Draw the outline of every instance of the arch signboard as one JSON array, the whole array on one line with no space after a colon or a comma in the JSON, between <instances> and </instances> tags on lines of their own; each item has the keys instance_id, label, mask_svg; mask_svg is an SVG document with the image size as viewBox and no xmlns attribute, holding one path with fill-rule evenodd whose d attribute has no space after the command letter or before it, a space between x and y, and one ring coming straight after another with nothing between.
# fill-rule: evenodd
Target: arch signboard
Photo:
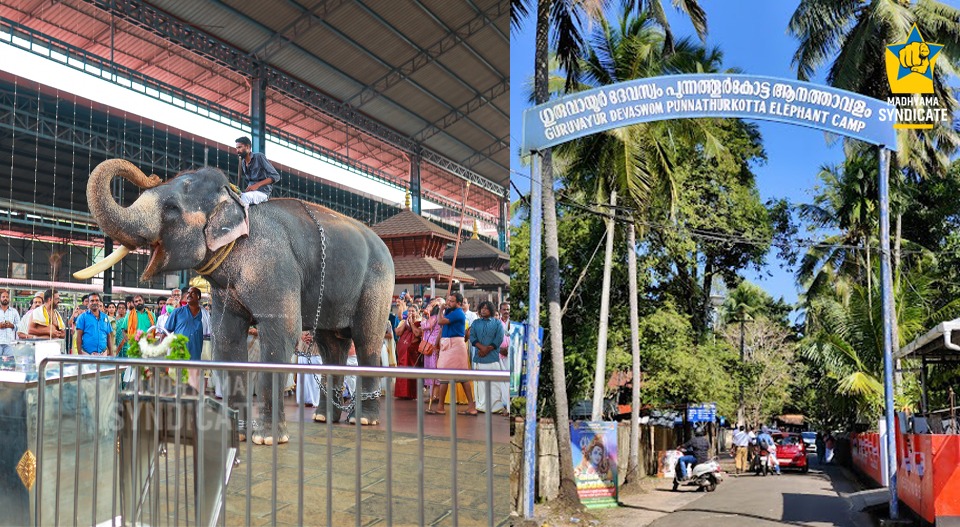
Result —
<instances>
[{"instance_id":1,"label":"arch signboard","mask_svg":"<svg viewBox=\"0 0 960 527\"><path fill-rule=\"evenodd\" d=\"M855 93L806 82L761 76L730 74L695 74L637 79L571 94L524 111L521 155L532 154L572 140L618 128L661 120L689 118L737 118L773 121L803 126L863 141L880 147L879 185L882 301L884 318L884 381L887 429L893 431L892 348L893 299L890 259L888 175L889 153L897 148L896 128L912 127L908 125L897 126L898 114L895 105ZM524 440L524 491L522 507L525 517L533 517L533 478L537 390L539 371L537 329L539 325L539 311L542 209L540 172L537 167L539 156L533 154L531 168L531 197L529 326L526 422ZM891 517L897 516L896 475L895 435L887 434Z\"/></svg>"},{"instance_id":2,"label":"arch signboard","mask_svg":"<svg viewBox=\"0 0 960 527\"><path fill-rule=\"evenodd\" d=\"M537 151L592 134L630 125L668 119L717 117L768 120L811 127L896 150L896 108L889 103L851 92L805 82L767 77L729 74L672 75L671 76L637 79L572 94L527 110L523 113L522 153Z\"/></svg>"}]
</instances>

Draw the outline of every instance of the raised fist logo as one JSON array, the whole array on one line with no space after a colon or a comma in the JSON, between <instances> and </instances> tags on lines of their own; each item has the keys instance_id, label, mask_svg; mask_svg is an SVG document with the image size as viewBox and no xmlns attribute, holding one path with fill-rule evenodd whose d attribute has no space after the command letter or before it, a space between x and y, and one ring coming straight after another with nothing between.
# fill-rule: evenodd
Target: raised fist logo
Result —
<instances>
[{"instance_id":1,"label":"raised fist logo","mask_svg":"<svg viewBox=\"0 0 960 527\"><path fill-rule=\"evenodd\" d=\"M899 59L900 65L906 68L910 68L912 72L923 74L927 71L929 64L930 49L926 43L920 42L912 42L903 47L899 53Z\"/></svg>"}]
</instances>

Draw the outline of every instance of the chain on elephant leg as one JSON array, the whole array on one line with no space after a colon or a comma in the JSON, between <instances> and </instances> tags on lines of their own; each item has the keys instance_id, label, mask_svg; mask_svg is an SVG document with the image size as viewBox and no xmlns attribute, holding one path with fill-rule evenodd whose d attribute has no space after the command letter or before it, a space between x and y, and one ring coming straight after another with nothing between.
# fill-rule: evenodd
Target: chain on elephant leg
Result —
<instances>
[{"instance_id":1,"label":"chain on elephant leg","mask_svg":"<svg viewBox=\"0 0 960 527\"><path fill-rule=\"evenodd\" d=\"M331 415L326 415L327 403L329 395L326 388L327 382L322 380L321 376L315 375L315 379L319 388L319 392L318 403L315 410L313 418L315 422L324 423L328 422L337 423L340 421L342 411L352 412L352 401L348 404L344 404L342 390L336 390L331 397ZM333 386L343 386L343 376L333 376Z\"/></svg>"},{"instance_id":2,"label":"chain on elephant leg","mask_svg":"<svg viewBox=\"0 0 960 527\"><path fill-rule=\"evenodd\" d=\"M375 425L379 424L380 413L379 410L382 393L379 389L380 385L380 379L375 377L363 377L359 384L362 386L359 395L360 421L361 425ZM354 425L356 421L355 413L356 405L353 412L351 412L349 422Z\"/></svg>"}]
</instances>

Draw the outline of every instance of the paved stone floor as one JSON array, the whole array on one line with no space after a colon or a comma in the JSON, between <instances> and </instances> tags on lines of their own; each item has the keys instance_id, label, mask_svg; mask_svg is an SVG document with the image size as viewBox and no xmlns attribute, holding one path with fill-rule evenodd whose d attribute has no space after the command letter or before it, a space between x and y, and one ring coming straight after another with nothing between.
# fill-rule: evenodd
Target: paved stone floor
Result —
<instances>
[{"instance_id":1,"label":"paved stone floor","mask_svg":"<svg viewBox=\"0 0 960 527\"><path fill-rule=\"evenodd\" d=\"M246 507L248 470L252 484L249 488L252 525L326 525L328 506L332 511L332 525L356 525L359 514L359 525L387 525L387 448L385 431L362 429L359 444L354 426L333 425L333 485L327 493L327 426L307 423L304 439L304 498L301 524L299 501L299 441L277 448L278 460L277 471L272 467L272 448L254 447L252 463L243 462L234 472L228 487L226 525L246 524ZM460 439L457 443L457 524L462 525L507 525L509 513L508 482L508 445L504 442L493 444L493 517L491 522L486 484L487 472L487 450L484 442ZM423 523L427 525L453 525L451 443L447 437L424 436ZM418 461L418 440L416 434L394 433L392 444L392 465L393 525L420 525L420 465ZM359 482L353 469L359 450L360 473ZM246 456L246 444L241 444L240 456Z\"/></svg>"},{"instance_id":2,"label":"paved stone floor","mask_svg":"<svg viewBox=\"0 0 960 527\"><path fill-rule=\"evenodd\" d=\"M234 469L227 487L225 525L324 525L328 523L335 526L412 525L509 525L509 468L508 421L500 415L491 416L493 497L488 496L486 484L488 473L485 417L457 416L456 465L456 513L453 498L453 454L449 421L451 416L424 416L422 478L419 449L420 440L416 431L417 407L415 401L397 401L394 406L389 483L387 471L388 436L385 424L367 428L346 424L325 425L312 422L312 408L301 415L289 397L285 403L291 442L274 448L241 443L238 455L242 462ZM192 481L192 462L188 453L183 480ZM328 487L328 447L333 459L332 485ZM388 483L392 497L392 518L388 521L387 499ZM181 523L194 512L180 505ZM170 512L157 523L172 522L172 508ZM300 472L301 442L304 463L302 478ZM328 429L333 436L328 446ZM359 464L359 478L353 468Z\"/></svg>"},{"instance_id":3,"label":"paved stone floor","mask_svg":"<svg viewBox=\"0 0 960 527\"><path fill-rule=\"evenodd\" d=\"M417 420L420 409L415 401L395 401L389 405L392 413L392 435L388 433L385 420L387 405L383 405L381 424L370 427L342 424L329 425L312 422L313 408L301 412L290 396L284 399L291 442L273 447L240 443L238 455L241 461L234 469L227 486L224 525L327 525L337 526L366 525L509 525L509 420L499 415L477 417L456 415L456 434L451 434L453 414L423 415L423 439L418 434ZM46 432L43 468L45 502L60 505L45 514L44 524L59 517L61 523L105 524L123 508L116 477L117 445L115 436L84 433L75 438L79 420L66 414L63 421L51 423ZM152 474L142 520L154 526L194 523L193 468L192 448L175 449L171 442L153 469L143 469ZM491 448L492 472L488 472L488 431L493 441ZM392 516L388 521L387 490L392 494ZM487 493L487 477L493 478L493 499ZM93 509L91 491L98 488L96 513ZM456 493L454 501L454 447L456 451ZM332 456L332 467L327 464L328 450ZM94 468L93 451L99 454ZM424 453L421 461L419 449L422 443Z\"/></svg>"}]
</instances>

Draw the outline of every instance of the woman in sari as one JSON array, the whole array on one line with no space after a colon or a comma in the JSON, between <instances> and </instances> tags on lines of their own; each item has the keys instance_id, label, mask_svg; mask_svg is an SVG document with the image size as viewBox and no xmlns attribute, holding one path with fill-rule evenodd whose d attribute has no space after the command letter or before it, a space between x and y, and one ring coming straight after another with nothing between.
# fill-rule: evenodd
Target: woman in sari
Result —
<instances>
[{"instance_id":1,"label":"woman in sari","mask_svg":"<svg viewBox=\"0 0 960 527\"><path fill-rule=\"evenodd\" d=\"M402 367L416 367L420 356L418 349L423 334L420 317L419 308L415 305L410 305L407 310L407 318L401 319L396 328L396 332L399 337L397 352L398 365ZM403 399L416 399L416 379L397 379L395 397Z\"/></svg>"},{"instance_id":2,"label":"woman in sari","mask_svg":"<svg viewBox=\"0 0 960 527\"><path fill-rule=\"evenodd\" d=\"M444 304L444 298L435 298L427 307L424 312L428 318L421 321L422 335L422 340L429 342L435 346L442 329L438 322L441 308ZM424 384L427 386L430 393L430 403L439 401L438 397L439 383L436 379L425 379ZM437 369L437 349L432 354L423 356L423 367L426 369Z\"/></svg>"}]
</instances>

